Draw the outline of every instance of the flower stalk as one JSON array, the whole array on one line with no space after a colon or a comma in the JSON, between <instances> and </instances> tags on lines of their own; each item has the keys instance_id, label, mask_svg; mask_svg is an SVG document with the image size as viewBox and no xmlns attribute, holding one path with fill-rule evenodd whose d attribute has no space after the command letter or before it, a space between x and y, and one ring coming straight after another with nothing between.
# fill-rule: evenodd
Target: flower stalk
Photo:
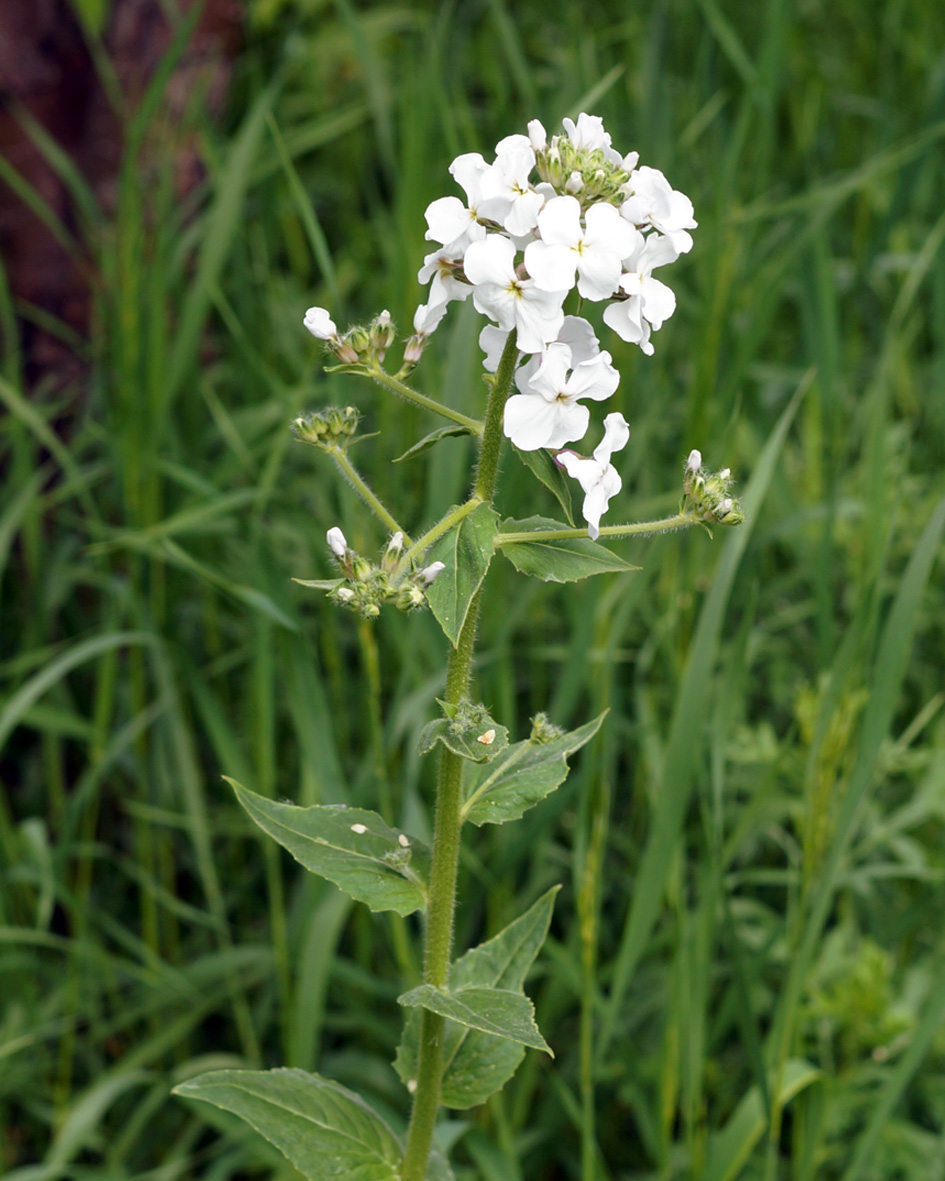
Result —
<instances>
[{"instance_id":1,"label":"flower stalk","mask_svg":"<svg viewBox=\"0 0 945 1181\"><path fill-rule=\"evenodd\" d=\"M424 951L424 982L440 989L448 985L462 823L462 759L443 745L439 761L429 897ZM402 1181L424 1181L440 1099L443 1068L442 1047L445 1018L424 1009L422 1014L417 1082L402 1171ZM496 489L504 407L510 392L517 355L516 336L514 329L507 340L489 397L473 497L473 501L491 503ZM449 652L444 701L447 708L457 705L468 693L482 588L473 597L455 648Z\"/></svg>"}]
</instances>

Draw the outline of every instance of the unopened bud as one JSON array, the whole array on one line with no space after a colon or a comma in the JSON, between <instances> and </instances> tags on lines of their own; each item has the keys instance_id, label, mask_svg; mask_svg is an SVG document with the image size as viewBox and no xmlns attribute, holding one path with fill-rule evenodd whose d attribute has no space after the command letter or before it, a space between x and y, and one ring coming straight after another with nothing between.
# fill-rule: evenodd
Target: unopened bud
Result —
<instances>
[{"instance_id":1,"label":"unopened bud","mask_svg":"<svg viewBox=\"0 0 945 1181\"><path fill-rule=\"evenodd\" d=\"M566 183L565 188L566 193L571 195L576 194L584 188L584 180L579 172L573 171L570 175Z\"/></svg>"},{"instance_id":2,"label":"unopened bud","mask_svg":"<svg viewBox=\"0 0 945 1181\"><path fill-rule=\"evenodd\" d=\"M353 600L355 596L353 591L347 587L339 587L335 593L335 597L341 602L347 604Z\"/></svg>"},{"instance_id":3,"label":"unopened bud","mask_svg":"<svg viewBox=\"0 0 945 1181\"><path fill-rule=\"evenodd\" d=\"M419 572L419 577L426 585L430 585L445 568L445 563L441 561L436 561Z\"/></svg>"},{"instance_id":4,"label":"unopened bud","mask_svg":"<svg viewBox=\"0 0 945 1181\"><path fill-rule=\"evenodd\" d=\"M339 527L334 527L329 529L326 535L326 540L332 552L336 558L343 559L348 549L348 545L345 537L342 531Z\"/></svg>"},{"instance_id":5,"label":"unopened bud","mask_svg":"<svg viewBox=\"0 0 945 1181\"><path fill-rule=\"evenodd\" d=\"M686 463L686 470L693 473L697 472L702 467L702 459L701 452L694 448L689 454Z\"/></svg>"}]
</instances>

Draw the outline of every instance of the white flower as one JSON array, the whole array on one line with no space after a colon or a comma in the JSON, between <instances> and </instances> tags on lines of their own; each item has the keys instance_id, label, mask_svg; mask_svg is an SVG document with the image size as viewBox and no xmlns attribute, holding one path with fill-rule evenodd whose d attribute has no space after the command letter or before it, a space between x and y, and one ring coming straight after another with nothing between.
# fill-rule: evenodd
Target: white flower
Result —
<instances>
[{"instance_id":1,"label":"white flower","mask_svg":"<svg viewBox=\"0 0 945 1181\"><path fill-rule=\"evenodd\" d=\"M686 464L686 471L693 473L698 472L702 466L702 457L701 453L697 448L690 451Z\"/></svg>"},{"instance_id":2,"label":"white flower","mask_svg":"<svg viewBox=\"0 0 945 1181\"><path fill-rule=\"evenodd\" d=\"M662 172L646 165L632 171L629 184L633 194L620 207L621 216L639 227L651 226L669 238L678 254L687 253L692 247L692 236L686 231L697 226L691 200L683 193L672 189Z\"/></svg>"},{"instance_id":3,"label":"white flower","mask_svg":"<svg viewBox=\"0 0 945 1181\"><path fill-rule=\"evenodd\" d=\"M638 248L624 263L626 270L620 281L620 286L631 298L610 304L604 311L603 320L625 341L637 344L647 356L654 352L650 339L651 330L658 330L664 321L673 314L676 304L675 295L669 287L652 277L652 270L675 260L679 256L669 238L653 234L640 241Z\"/></svg>"},{"instance_id":4,"label":"white flower","mask_svg":"<svg viewBox=\"0 0 945 1181\"><path fill-rule=\"evenodd\" d=\"M576 125L569 117L563 118L562 122L569 139L576 148L586 150L606 149L611 147L611 135L604 130L602 117L592 116L582 112L579 117Z\"/></svg>"},{"instance_id":5,"label":"white flower","mask_svg":"<svg viewBox=\"0 0 945 1181\"><path fill-rule=\"evenodd\" d=\"M601 352L599 342L590 323L581 317L567 315L556 338L557 342L566 344L571 348L572 366L576 366L595 357ZM496 372L509 332L488 324L479 335L479 344L485 355L484 368L489 372ZM535 354L522 365L516 376L516 381L526 381L536 372L541 361L541 355Z\"/></svg>"},{"instance_id":6,"label":"white flower","mask_svg":"<svg viewBox=\"0 0 945 1181\"><path fill-rule=\"evenodd\" d=\"M437 199L427 207L425 215L429 229L424 237L442 244L453 258L460 257L468 243L485 238L486 228L479 223L479 207L487 193L485 189L493 170L479 153L469 153L457 157L450 166L450 173L466 193L468 203L465 207L457 197L449 196Z\"/></svg>"},{"instance_id":7,"label":"white flower","mask_svg":"<svg viewBox=\"0 0 945 1181\"><path fill-rule=\"evenodd\" d=\"M528 378L520 369L516 383L522 392L509 398L504 409L504 434L521 450L530 451L542 448L556 449L568 442L583 438L589 422L589 409L579 403L579 399L604 400L613 394L619 383L619 374L612 365L609 352L601 352L595 357L575 365L571 349L566 343L550 343L542 355L538 370Z\"/></svg>"},{"instance_id":8,"label":"white flower","mask_svg":"<svg viewBox=\"0 0 945 1181\"><path fill-rule=\"evenodd\" d=\"M581 511L588 524L588 534L593 541L599 537L599 523L601 515L607 509L610 499L620 491L623 483L620 476L610 463L611 455L625 446L629 437L629 426L621 413L613 412L604 419L605 437L595 450L592 459L583 458L571 451L562 451L556 458L572 477L577 479L586 494Z\"/></svg>"},{"instance_id":9,"label":"white flower","mask_svg":"<svg viewBox=\"0 0 945 1181\"><path fill-rule=\"evenodd\" d=\"M488 197L481 204L481 215L501 224L514 237L526 236L534 229L545 198L531 185L529 177L536 163L535 151L526 136L514 135L504 138L497 146L497 156L490 179Z\"/></svg>"},{"instance_id":10,"label":"white flower","mask_svg":"<svg viewBox=\"0 0 945 1181\"><path fill-rule=\"evenodd\" d=\"M319 307L312 307L306 311L303 323L305 328L317 339L326 340L337 338L338 334L337 328L326 309Z\"/></svg>"},{"instance_id":11,"label":"white flower","mask_svg":"<svg viewBox=\"0 0 945 1181\"><path fill-rule=\"evenodd\" d=\"M334 527L329 529L326 535L326 541L336 558L343 559L349 546L342 531L339 527Z\"/></svg>"},{"instance_id":12,"label":"white flower","mask_svg":"<svg viewBox=\"0 0 945 1181\"><path fill-rule=\"evenodd\" d=\"M432 280L429 292L428 306L444 305L454 300L464 300L472 293L470 285L457 278L455 272L460 263L461 253L455 256L444 248L428 254L424 259L424 264L418 273L418 279L422 284Z\"/></svg>"},{"instance_id":13,"label":"white flower","mask_svg":"<svg viewBox=\"0 0 945 1181\"><path fill-rule=\"evenodd\" d=\"M483 241L472 243L467 250L464 263L465 274L473 286L473 299L477 309L497 321L500 328L510 331L513 327L518 329L517 345L520 351L530 353L539 352L546 343L554 340L565 319L561 307L567 291L541 291L532 280L519 278L514 265L515 249L513 243L503 235L493 234Z\"/></svg>"},{"instance_id":14,"label":"white flower","mask_svg":"<svg viewBox=\"0 0 945 1181\"><path fill-rule=\"evenodd\" d=\"M621 273L621 260L631 255L643 237L622 218L613 204L601 203L591 206L585 214L585 228L581 224L581 206L575 197L565 195L549 200L537 218L541 239L526 246L525 267L542 290L568 290L574 286L576 271L578 276L578 291L582 297L597 301L609 298L617 288Z\"/></svg>"}]
</instances>

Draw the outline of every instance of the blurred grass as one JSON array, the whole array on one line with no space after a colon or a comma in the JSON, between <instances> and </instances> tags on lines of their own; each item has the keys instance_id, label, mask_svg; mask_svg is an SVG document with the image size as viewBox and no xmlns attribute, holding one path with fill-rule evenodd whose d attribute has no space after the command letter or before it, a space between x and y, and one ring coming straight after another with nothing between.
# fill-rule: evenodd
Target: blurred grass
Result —
<instances>
[{"instance_id":1,"label":"blurred grass","mask_svg":"<svg viewBox=\"0 0 945 1181\"><path fill-rule=\"evenodd\" d=\"M0 1171L15 1179L293 1176L262 1142L168 1098L174 1082L213 1065L297 1063L363 1089L396 1123L407 1104L389 1064L399 1034L398 981L416 971L413 928L361 912L253 833L220 782L222 771L271 796L383 806L420 836L428 826L429 777L414 748L442 682L443 640L429 618L382 618L371 634L289 580L325 575L324 529L337 522L358 549L384 542L336 474L290 444L286 423L307 405L356 403L379 437L359 446L358 463L413 529L463 494L467 441L447 440L425 459L390 465L429 425L421 413L320 368L300 318L309 304L327 304L340 324L388 309L406 327L418 300L425 204L450 190L448 161L541 119L595 109L615 138L693 197L700 222L695 249L671 275L680 305L649 359L609 339L624 380L615 402L633 424L620 513L639 518L673 508L679 463L693 445L754 489L750 532L665 538L631 547L642 574L563 588L529 584L501 565L492 572L481 631L480 690L498 717L521 732L536 709L572 726L609 704L611 717L562 790L516 825L476 834L465 855L459 939L471 943L500 928L554 881L566 886L532 987L555 1066L530 1056L502 1098L450 1124L459 1165L480 1178L945 1178L941 889L945 796L941 473L945 459L945 270L944 266L945 14L929 0L882 0L874 5L698 0L597 5L593 23L577 3L374 4L257 0L223 126L211 125L198 102L173 126L162 114L161 92L190 32L185 24L128 131L115 213L104 215L71 162L35 125L27 128L75 196L77 226L53 231L91 242L97 279L87 378L75 389L23 388L6 283L0 283L3 498L0 510L0 996ZM417 380L468 413L480 405L476 316L461 308L444 323ZM180 202L165 163L194 135L208 167L202 187ZM555 510L511 456L499 495L507 512Z\"/></svg>"}]
</instances>

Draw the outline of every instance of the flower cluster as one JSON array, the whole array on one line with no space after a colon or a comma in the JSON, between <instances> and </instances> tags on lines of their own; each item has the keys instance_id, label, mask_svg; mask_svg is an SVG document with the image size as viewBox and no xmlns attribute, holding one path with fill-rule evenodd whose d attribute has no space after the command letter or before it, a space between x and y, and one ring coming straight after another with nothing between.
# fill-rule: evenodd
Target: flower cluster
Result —
<instances>
[{"instance_id":1,"label":"flower cluster","mask_svg":"<svg viewBox=\"0 0 945 1181\"><path fill-rule=\"evenodd\" d=\"M478 310L494 322L480 334L488 371L494 371L509 331L516 329L518 350L528 358L516 372L517 391L505 405L504 434L521 450L559 449L586 436L591 412L582 402L609 399L619 384L619 376L588 320L564 314L564 302L574 288L582 300L606 303L601 319L623 339L652 354L651 334L676 310L674 292L652 274L692 248L693 204L655 169L639 166L636 152L622 157L614 148L600 118L582 113L576 122L564 119L565 134L549 138L537 119L528 124L528 135L512 135L499 142L492 164L476 152L458 156L449 169L466 197L443 196L426 208L427 238L438 245L424 260L418 279L430 284L427 302L418 310L416 322L428 336L452 301L471 299ZM558 461L585 487L590 535L597 536L600 508L621 484L609 461L610 453L620 447L613 423L605 436L606 458L582 459L572 452Z\"/></svg>"},{"instance_id":2,"label":"flower cluster","mask_svg":"<svg viewBox=\"0 0 945 1181\"><path fill-rule=\"evenodd\" d=\"M426 238L436 246L425 258L417 278L429 287L426 301L415 311L413 335L406 342L403 373L416 364L451 303L469 299L491 322L479 335L487 370L494 373L510 333L515 330L518 355L514 393L505 404L504 433L520 451L560 450L584 438L591 422L587 401L604 401L616 392L620 378L589 320L565 313L565 301L575 289L580 300L605 304L601 318L619 337L652 355L651 335L675 312L675 294L653 274L692 248L693 203L654 168L639 165L637 153L618 154L599 117L582 113L577 120L563 119L565 134L549 138L539 120L528 123L527 134L512 134L498 143L492 164L475 152L455 158L449 171L466 198L443 196L428 205ZM609 458L627 442L627 424L620 414L610 414L605 421L605 437L590 459L569 450L558 456L559 465L582 484L590 536L598 537L600 515L622 483ZM304 324L343 365L381 361L394 333L386 312L370 325L340 335L325 309L311 308Z\"/></svg>"},{"instance_id":3,"label":"flower cluster","mask_svg":"<svg viewBox=\"0 0 945 1181\"><path fill-rule=\"evenodd\" d=\"M704 467L701 453L695 449L690 452L685 465L683 481L683 511L691 512L701 521L710 526L714 524L736 525L742 523L745 517L739 501L731 496L733 481L730 469L725 468L713 473Z\"/></svg>"},{"instance_id":4,"label":"flower cluster","mask_svg":"<svg viewBox=\"0 0 945 1181\"><path fill-rule=\"evenodd\" d=\"M397 531L390 539L378 564L372 563L351 548L340 528L336 526L327 531L326 541L338 566L344 575L344 580L325 583L299 580L303 585L314 586L329 590L329 598L367 618L375 618L384 603L392 603L401 611L409 611L424 605L426 590L445 567L442 562L434 562L421 570L411 566L404 574L399 569L404 548L404 535Z\"/></svg>"}]
</instances>

